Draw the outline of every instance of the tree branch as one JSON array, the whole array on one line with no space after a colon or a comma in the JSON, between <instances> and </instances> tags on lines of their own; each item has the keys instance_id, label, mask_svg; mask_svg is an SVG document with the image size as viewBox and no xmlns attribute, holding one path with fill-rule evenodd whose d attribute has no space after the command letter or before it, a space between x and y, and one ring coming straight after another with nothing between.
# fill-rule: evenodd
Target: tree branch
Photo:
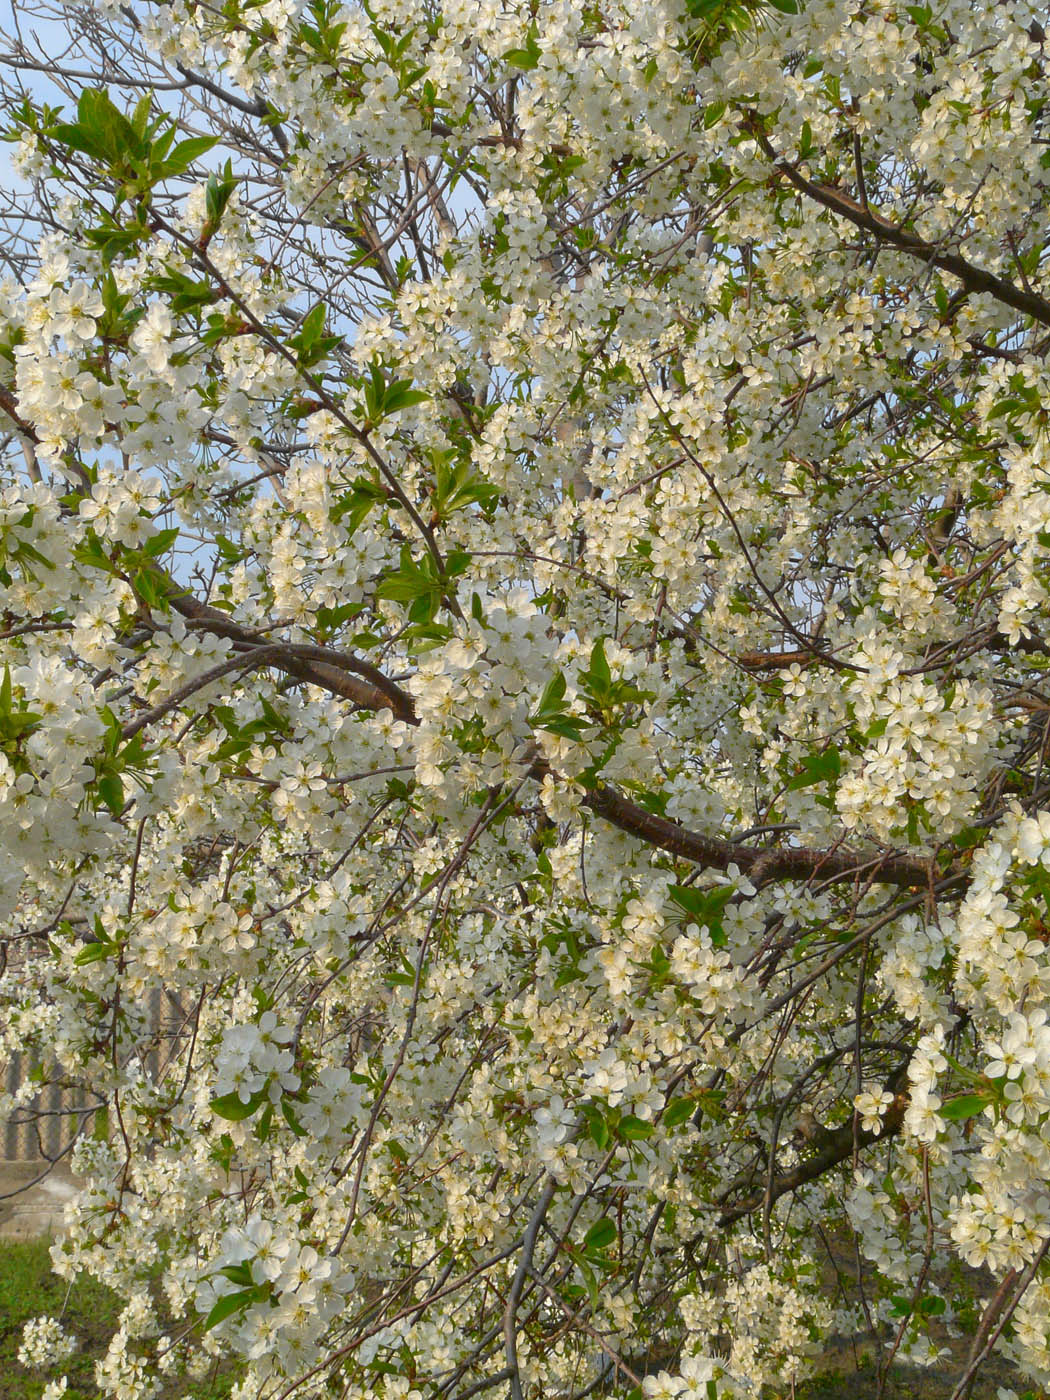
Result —
<instances>
[{"instance_id":1,"label":"tree branch","mask_svg":"<svg viewBox=\"0 0 1050 1400\"><path fill-rule=\"evenodd\" d=\"M865 878L877 883L908 887L928 884L932 867L929 859L898 852L854 851L842 847L825 850L802 847L759 848L739 845L727 840L706 836L644 809L613 788L603 785L585 795L584 805L623 831L673 854L722 871L734 864L758 886L777 879L809 880L816 877L826 881L853 878L864 871Z\"/></svg>"},{"instance_id":2,"label":"tree branch","mask_svg":"<svg viewBox=\"0 0 1050 1400\"><path fill-rule=\"evenodd\" d=\"M517 1310L530 1268L538 1234L553 1199L557 1184L552 1176L548 1181L538 1201L522 1238L521 1255L508 1297L503 1319L507 1364L509 1375L511 1400L523 1400L517 1352Z\"/></svg>"},{"instance_id":3,"label":"tree branch","mask_svg":"<svg viewBox=\"0 0 1050 1400\"><path fill-rule=\"evenodd\" d=\"M852 1118L834 1130L827 1130L817 1138L817 1151L790 1170L777 1176L761 1190L724 1209L718 1218L718 1225L723 1228L821 1176L835 1166L852 1156L855 1144L860 1147L888 1140L900 1133L908 1100L906 1093L898 1093L883 1118L880 1135L863 1129L855 1135ZM907 1069L905 1065L889 1081L891 1088L903 1079ZM729 1195L733 1188L732 1183L725 1194Z\"/></svg>"},{"instance_id":4,"label":"tree branch","mask_svg":"<svg viewBox=\"0 0 1050 1400\"><path fill-rule=\"evenodd\" d=\"M819 204L885 243L955 276L967 291L975 294L988 293L1001 302L1045 325L1050 326L1050 301L1034 292L1018 287L1013 283L971 263L958 254L944 251L934 244L884 218L840 190L810 180L794 165L780 157L756 121L750 121L746 128L780 173L797 189Z\"/></svg>"}]
</instances>

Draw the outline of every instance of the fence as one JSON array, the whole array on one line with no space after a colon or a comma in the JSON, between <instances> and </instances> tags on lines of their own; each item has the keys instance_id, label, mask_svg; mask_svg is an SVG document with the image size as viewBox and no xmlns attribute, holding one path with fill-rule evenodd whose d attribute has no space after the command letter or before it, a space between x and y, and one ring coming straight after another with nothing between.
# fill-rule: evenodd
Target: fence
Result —
<instances>
[{"instance_id":1,"label":"fence","mask_svg":"<svg viewBox=\"0 0 1050 1400\"><path fill-rule=\"evenodd\" d=\"M10 1163L55 1161L68 1151L85 1118L90 1119L93 1111L89 1097L55 1085L47 1085L28 1103L19 1108L0 1128L0 1161ZM148 1000L149 1024L154 1036L163 1036L163 993L158 990L151 993ZM7 1063L4 1079L7 1092L13 1092L23 1080L28 1067L23 1056L14 1056ZM147 1067L155 1074L161 1057L155 1048L147 1057ZM90 1120L85 1127L90 1131Z\"/></svg>"}]
</instances>

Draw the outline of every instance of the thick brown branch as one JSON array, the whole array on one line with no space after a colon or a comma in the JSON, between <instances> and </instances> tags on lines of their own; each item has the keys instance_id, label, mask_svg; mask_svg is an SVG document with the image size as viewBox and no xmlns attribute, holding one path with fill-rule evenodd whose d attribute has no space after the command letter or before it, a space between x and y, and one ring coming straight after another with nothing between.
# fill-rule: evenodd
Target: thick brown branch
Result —
<instances>
[{"instance_id":1,"label":"thick brown branch","mask_svg":"<svg viewBox=\"0 0 1050 1400\"><path fill-rule=\"evenodd\" d=\"M988 293L999 301L1045 325L1050 326L1050 300L974 265L957 253L949 252L888 220L853 199L842 191L809 179L794 165L780 157L756 123L748 128L763 151L795 188L826 208L883 242L955 276L967 291L975 294Z\"/></svg>"},{"instance_id":2,"label":"thick brown branch","mask_svg":"<svg viewBox=\"0 0 1050 1400\"><path fill-rule=\"evenodd\" d=\"M882 1129L879 1135L863 1130L855 1134L852 1119L833 1130L826 1130L818 1139L817 1150L794 1168L775 1177L769 1189L765 1188L725 1208L717 1220L723 1228L777 1200L782 1196L816 1179L851 1156L855 1145L862 1148L876 1141L884 1141L897 1135L901 1129L907 1104L907 1094L897 1094L882 1120Z\"/></svg>"},{"instance_id":3,"label":"thick brown branch","mask_svg":"<svg viewBox=\"0 0 1050 1400\"><path fill-rule=\"evenodd\" d=\"M795 664L803 668L810 666L819 658L811 651L795 650L794 651L776 652L752 651L738 654L736 660L743 669L750 671L783 669Z\"/></svg>"},{"instance_id":4,"label":"thick brown branch","mask_svg":"<svg viewBox=\"0 0 1050 1400\"><path fill-rule=\"evenodd\" d=\"M200 625L204 630L253 646L265 645L274 654L268 663L297 679L345 698L361 708L374 711L389 708L399 720L417 723L412 698L369 663L343 652L325 648L288 644L275 648L233 621L224 613L184 592L172 591L169 596L172 607L182 616ZM170 580L158 569L156 575L170 587Z\"/></svg>"},{"instance_id":5,"label":"thick brown branch","mask_svg":"<svg viewBox=\"0 0 1050 1400\"><path fill-rule=\"evenodd\" d=\"M611 787L601 786L584 797L584 804L613 825L647 843L710 868L725 870L734 864L758 886L777 879L806 880L816 878L825 881L853 878L861 873L872 882L910 887L928 885L931 871L929 860L897 852L854 851L844 848L824 850L800 847L759 848L739 845L729 841L703 835L646 810Z\"/></svg>"}]
</instances>

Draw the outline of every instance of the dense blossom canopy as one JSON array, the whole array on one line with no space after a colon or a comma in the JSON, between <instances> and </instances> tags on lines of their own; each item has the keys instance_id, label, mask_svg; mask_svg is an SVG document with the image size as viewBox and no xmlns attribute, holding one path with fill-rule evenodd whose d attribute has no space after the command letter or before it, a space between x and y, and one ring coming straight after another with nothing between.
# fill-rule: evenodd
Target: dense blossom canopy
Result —
<instances>
[{"instance_id":1,"label":"dense blossom canopy","mask_svg":"<svg viewBox=\"0 0 1050 1400\"><path fill-rule=\"evenodd\" d=\"M31 1115L42 1075L84 1095L70 1159L83 1184L53 1255L60 1271L91 1270L128 1300L97 1382L100 1395L131 1400L234 1356L242 1397L746 1397L802 1377L825 1337L875 1331L889 1355L937 1363L946 1334L969 1317L973 1338L958 1396L994 1348L1045 1387L1050 1369L1050 349L1048 41L1031 0L305 0L110 0L49 6L18 10L1 58L12 160L0 305L0 923L0 1048L30 1071L0 1112ZM57 1320L27 1328L22 1359L53 1362L73 1345ZM854 1241L863 1290L833 1274Z\"/></svg>"}]
</instances>

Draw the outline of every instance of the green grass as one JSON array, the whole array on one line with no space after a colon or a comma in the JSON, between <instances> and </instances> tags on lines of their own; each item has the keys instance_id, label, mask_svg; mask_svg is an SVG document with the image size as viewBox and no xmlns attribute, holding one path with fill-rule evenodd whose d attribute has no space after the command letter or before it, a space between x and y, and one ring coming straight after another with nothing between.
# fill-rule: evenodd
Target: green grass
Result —
<instances>
[{"instance_id":1,"label":"green grass","mask_svg":"<svg viewBox=\"0 0 1050 1400\"><path fill-rule=\"evenodd\" d=\"M51 1272L48 1240L16 1241L1 1240L0 1245L0 1400L39 1400L45 1382L65 1374L70 1384L64 1400L97 1400L98 1392L94 1380L94 1362L104 1355L117 1324L121 1303L114 1293L83 1275L70 1287ZM77 1353L49 1371L23 1368L16 1359L24 1322L44 1314L61 1318L64 1329L78 1338ZM194 1382L183 1377L169 1381L161 1393L162 1400L177 1400L192 1396L194 1400L226 1400L236 1374L227 1367L218 1375Z\"/></svg>"}]
</instances>

